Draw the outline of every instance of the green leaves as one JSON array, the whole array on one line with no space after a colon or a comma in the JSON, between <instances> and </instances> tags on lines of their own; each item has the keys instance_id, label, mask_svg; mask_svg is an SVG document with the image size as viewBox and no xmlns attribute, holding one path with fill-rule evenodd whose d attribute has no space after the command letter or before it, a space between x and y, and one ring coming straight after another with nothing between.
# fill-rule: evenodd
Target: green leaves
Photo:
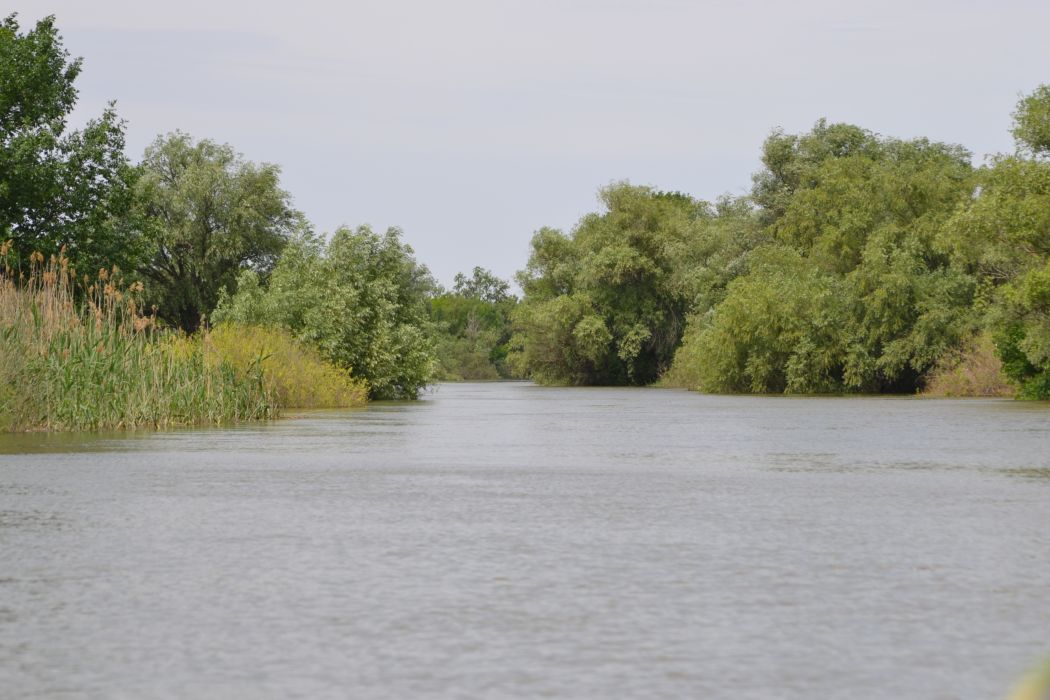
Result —
<instances>
[{"instance_id":1,"label":"green leaves","mask_svg":"<svg viewBox=\"0 0 1050 700\"><path fill-rule=\"evenodd\" d=\"M236 295L224 295L213 317L216 323L225 321L285 327L301 340L317 348L327 360L352 372L354 377L368 381L371 398L384 399L413 398L434 378L436 361L426 302L435 287L427 269L415 262L411 248L401 242L399 229L391 229L381 236L367 227L337 229L329 243L306 231L299 232L284 251L270 275L268 287L263 289L255 272L242 274Z\"/></svg>"},{"instance_id":2,"label":"green leaves","mask_svg":"<svg viewBox=\"0 0 1050 700\"><path fill-rule=\"evenodd\" d=\"M534 236L529 264L518 277L526 295L516 315L519 330L513 362L540 381L552 383L596 384L645 384L654 381L668 365L679 340L692 289L679 272L682 260L697 240L700 227L712 216L708 206L679 193L664 193L619 182L601 191L606 213L585 215L569 237L551 229L543 229Z\"/></svg>"},{"instance_id":3,"label":"green leaves","mask_svg":"<svg viewBox=\"0 0 1050 700\"><path fill-rule=\"evenodd\" d=\"M1019 146L1033 155L1050 155L1050 85L1043 84L1030 94L1021 98L1014 113L1014 125L1012 132Z\"/></svg>"},{"instance_id":4,"label":"green leaves","mask_svg":"<svg viewBox=\"0 0 1050 700\"><path fill-rule=\"evenodd\" d=\"M246 268L265 274L271 270L291 233L305 225L300 214L290 207L290 195L279 187L279 167L269 164L256 165L245 160L228 145L203 140L196 142L188 135L178 132L157 138L146 151L137 188L139 211L145 226L151 255L142 272L149 282L148 289L152 302L158 305L160 318L191 332L217 304L221 290L232 288L238 274Z\"/></svg>"},{"instance_id":5,"label":"green leaves","mask_svg":"<svg viewBox=\"0 0 1050 700\"><path fill-rule=\"evenodd\" d=\"M64 246L72 263L85 273L114 265L131 270L140 262L141 247L134 226L129 226L135 171L124 156L124 125L110 105L99 118L89 121L83 130L66 132L66 119L75 106L77 92L73 84L81 69L80 59L70 60L51 16L39 21L33 29L22 33L14 13L0 23L0 240L13 239L17 256L24 262L34 250L48 255L57 253Z\"/></svg>"}]
</instances>

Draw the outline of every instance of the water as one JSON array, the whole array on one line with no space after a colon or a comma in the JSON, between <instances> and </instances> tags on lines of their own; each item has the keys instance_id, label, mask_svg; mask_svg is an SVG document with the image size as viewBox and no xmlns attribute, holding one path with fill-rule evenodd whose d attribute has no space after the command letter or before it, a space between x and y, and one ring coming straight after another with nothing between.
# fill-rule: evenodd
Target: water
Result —
<instances>
[{"instance_id":1,"label":"water","mask_svg":"<svg viewBox=\"0 0 1050 700\"><path fill-rule=\"evenodd\" d=\"M446 384L419 403L378 405L357 412L323 412L265 425L129 435L0 437L0 692L4 698L507 698L511 697L872 698L1000 698L1026 667L1050 652L1050 406L1006 401L714 397L656 389L546 389L526 384Z\"/></svg>"}]
</instances>

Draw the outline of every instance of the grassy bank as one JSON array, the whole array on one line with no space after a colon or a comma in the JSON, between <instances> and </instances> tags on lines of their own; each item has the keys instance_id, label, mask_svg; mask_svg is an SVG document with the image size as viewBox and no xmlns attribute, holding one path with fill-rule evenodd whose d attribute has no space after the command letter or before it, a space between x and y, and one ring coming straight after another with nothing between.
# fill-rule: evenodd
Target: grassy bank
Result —
<instances>
[{"instance_id":1,"label":"grassy bank","mask_svg":"<svg viewBox=\"0 0 1050 700\"><path fill-rule=\"evenodd\" d=\"M5 266L0 273L0 430L87 430L203 424L274 418L282 407L355 405L364 402L365 387L277 330L224 327L188 336L158 328L154 317L141 309L141 285L122 286L115 270L103 270L91 283L75 275L64 258L34 255L28 271L15 271Z\"/></svg>"}]
</instances>

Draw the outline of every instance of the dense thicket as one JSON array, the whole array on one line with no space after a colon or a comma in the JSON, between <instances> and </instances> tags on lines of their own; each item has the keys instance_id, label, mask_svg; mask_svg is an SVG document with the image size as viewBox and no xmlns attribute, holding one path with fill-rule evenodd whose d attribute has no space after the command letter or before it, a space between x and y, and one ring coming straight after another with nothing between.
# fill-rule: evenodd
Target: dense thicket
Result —
<instances>
[{"instance_id":1,"label":"dense thicket","mask_svg":"<svg viewBox=\"0 0 1050 700\"><path fill-rule=\"evenodd\" d=\"M517 304L517 298L510 294L510 285L483 268L475 267L470 278L461 273L457 274L452 291L439 294L430 300L430 312L434 327L438 360L438 378L444 380L487 380L513 377L506 361L511 337L511 316Z\"/></svg>"},{"instance_id":2,"label":"dense thicket","mask_svg":"<svg viewBox=\"0 0 1050 700\"><path fill-rule=\"evenodd\" d=\"M303 341L317 348L325 358L369 383L371 398L415 398L418 392L433 379L436 367L427 303L435 285L426 268L415 261L411 248L400 241L401 232L394 228L381 235L364 226L356 229L339 228L328 242L308 232L301 232L286 246L264 287L257 272L249 269L242 272L235 295L223 294L212 320L284 327Z\"/></svg>"},{"instance_id":3,"label":"dense thicket","mask_svg":"<svg viewBox=\"0 0 1050 700\"><path fill-rule=\"evenodd\" d=\"M810 132L793 136L776 130L763 145L761 169L749 196L712 205L620 183L602 191L606 212L585 216L568 236L546 228L535 235L530 263L520 278L525 295L517 316L516 359L522 370L543 383L648 383L661 374L670 382L712 392L912 392L922 388L932 369L952 357L979 357L982 368L989 366L979 336L992 336L1005 373L1021 385L1023 396L1050 397L1050 167L1050 88L1043 86L1021 100L1014 115L1018 152L976 170L965 148L921 139L905 140L883 137L853 125L818 122ZM995 376L971 384L1001 386Z\"/></svg>"}]
</instances>

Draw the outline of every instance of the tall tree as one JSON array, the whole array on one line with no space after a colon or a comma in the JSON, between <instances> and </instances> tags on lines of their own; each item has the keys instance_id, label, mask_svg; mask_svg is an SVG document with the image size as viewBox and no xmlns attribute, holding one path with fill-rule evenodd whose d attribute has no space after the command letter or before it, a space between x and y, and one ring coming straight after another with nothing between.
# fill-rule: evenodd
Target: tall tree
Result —
<instances>
[{"instance_id":1,"label":"tall tree","mask_svg":"<svg viewBox=\"0 0 1050 700\"><path fill-rule=\"evenodd\" d=\"M271 164L257 165L245 160L228 145L205 140L195 141L187 134L178 132L157 138L144 154L138 197L153 253L143 272L149 283L148 294L158 307L161 318L190 332L198 328L202 318L214 309L222 289L233 289L238 274L246 268L265 273L272 268L293 231L302 224L302 216L290 206L290 195L279 187L279 167Z\"/></svg>"},{"instance_id":2,"label":"tall tree","mask_svg":"<svg viewBox=\"0 0 1050 700\"><path fill-rule=\"evenodd\" d=\"M70 59L51 16L40 20L33 29L22 33L15 13L0 22L0 240L13 239L16 254L24 259L34 250L50 255L65 246L69 258L84 272L115 264L128 269L137 265L142 246L129 221L135 172L124 155L124 126L111 104L99 118L89 121L81 131L67 131L67 119L78 98L74 83L81 71L81 59Z\"/></svg>"},{"instance_id":3,"label":"tall tree","mask_svg":"<svg viewBox=\"0 0 1050 700\"><path fill-rule=\"evenodd\" d=\"M569 237L548 228L535 234L528 266L518 277L526 296L516 312L519 349L512 359L517 371L549 383L597 384L644 384L652 382L666 369L680 340L691 296L676 273L683 251L698 237L698 226L712 215L707 204L677 193L666 193L618 182L600 192L607 211L583 217Z\"/></svg>"}]
</instances>

